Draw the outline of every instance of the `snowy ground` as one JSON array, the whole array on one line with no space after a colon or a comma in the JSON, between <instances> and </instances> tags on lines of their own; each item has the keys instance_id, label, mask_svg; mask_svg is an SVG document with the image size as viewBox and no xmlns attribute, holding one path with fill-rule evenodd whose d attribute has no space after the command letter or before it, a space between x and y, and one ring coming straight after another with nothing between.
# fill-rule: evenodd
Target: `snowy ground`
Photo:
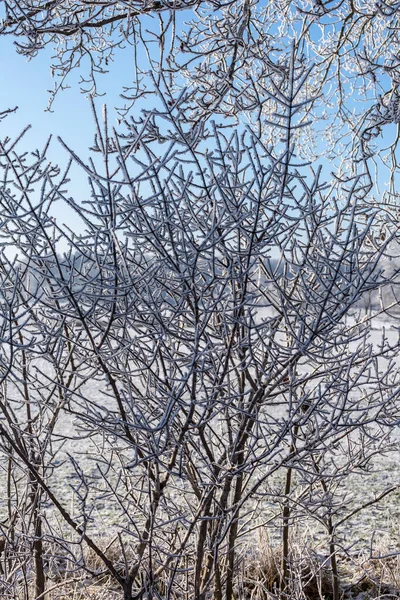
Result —
<instances>
[{"instance_id":1,"label":"snowy ground","mask_svg":"<svg viewBox=\"0 0 400 600\"><path fill-rule=\"evenodd\" d=\"M74 515L79 513L76 496L73 492L79 485L76 466L94 477L98 471L98 462L95 458L101 456L102 441L100 437L91 439L82 438L80 429L79 417L64 412L58 423L57 431L68 440L54 460L54 469L50 479L51 490L62 500L65 507ZM339 537L343 542L343 547L356 551L370 549L372 554L400 551L400 488L378 503L366 508L347 521L338 531ZM344 496L350 500L348 511L367 502L392 485L400 484L400 455L398 451L393 451L383 455L378 455L372 463L372 468L366 473L353 474L348 480L350 489L344 491ZM92 518L96 528L110 532L121 525L120 514L115 504L108 499L97 500L93 508ZM399 343L400 320L383 318L374 319L371 334L377 347L382 344L382 340L394 347ZM303 534L310 539L310 544L323 537L323 530L315 526L315 520L310 530L310 522L303 521ZM100 383L92 382L86 393L95 400L102 397L103 389ZM259 514L260 519L265 519L277 509L269 502L260 503L265 514ZM4 495L0 505L0 520L6 517L6 499ZM52 519L55 513L50 502L43 506L48 518ZM275 524L270 534L273 541L278 531ZM400 439L399 432L394 430L394 439ZM5 483L5 472L0 473L0 479ZM350 318L349 326L353 325ZM75 466L71 457L76 461Z\"/></svg>"}]
</instances>

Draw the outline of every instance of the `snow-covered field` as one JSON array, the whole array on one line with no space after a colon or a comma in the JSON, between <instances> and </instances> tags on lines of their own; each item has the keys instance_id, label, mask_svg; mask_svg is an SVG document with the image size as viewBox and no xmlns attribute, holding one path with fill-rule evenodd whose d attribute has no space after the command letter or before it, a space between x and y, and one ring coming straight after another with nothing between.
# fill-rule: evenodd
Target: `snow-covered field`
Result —
<instances>
[{"instance_id":1,"label":"snow-covered field","mask_svg":"<svg viewBox=\"0 0 400 600\"><path fill-rule=\"evenodd\" d=\"M78 472L84 473L92 482L96 481L100 488L103 484L101 480L102 459L107 459L110 451L109 446L103 443L101 435L86 437L82 435L82 420L85 416L83 408L75 414L67 411L61 412L55 431L53 449L60 445L54 457L48 481L51 489L71 514L78 519L80 514L79 497L83 492ZM338 539L342 541L344 548L356 550L370 548L371 553L400 551L400 488L386 496L382 501L364 508L338 528ZM386 453L377 454L366 471L351 474L346 480L347 489L341 489L339 495L347 505L346 514L368 502L392 486L400 484L400 455L398 449L392 449ZM121 512L116 502L109 496L91 490L89 485L86 507L90 507L91 521L87 527L112 534L122 525ZM374 318L370 334L375 348L387 343L394 348L399 345L400 319ZM99 403L109 402L104 397L105 387L100 381L92 381L81 389L81 395ZM316 541L323 535L324 531L313 518L302 521L303 533ZM257 512L260 523L279 511L269 496L264 502L260 502ZM284 472L280 471L267 483L270 489L282 488ZM57 514L50 501L43 504L43 510L50 522L56 518ZM0 521L6 518L7 498L5 494L0 501ZM280 520L276 519L270 531L270 538L278 540ZM7 461L2 457L1 488L5 489ZM400 440L398 429L393 429L393 440ZM8 391L10 398L14 391L11 386ZM348 327L355 323L349 318Z\"/></svg>"}]
</instances>

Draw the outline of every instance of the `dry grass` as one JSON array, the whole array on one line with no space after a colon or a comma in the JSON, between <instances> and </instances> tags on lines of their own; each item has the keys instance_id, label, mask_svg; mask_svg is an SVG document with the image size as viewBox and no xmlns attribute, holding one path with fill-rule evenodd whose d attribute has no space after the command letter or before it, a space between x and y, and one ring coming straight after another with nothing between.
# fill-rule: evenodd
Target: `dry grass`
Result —
<instances>
[{"instance_id":1,"label":"dry grass","mask_svg":"<svg viewBox=\"0 0 400 600\"><path fill-rule=\"evenodd\" d=\"M284 590L281 589L281 571L282 553L281 548L273 548L266 535L260 534L256 550L246 553L242 561L236 600L330 600L333 595L332 577L329 565L329 557L318 554L312 549L300 543L293 545L290 558L290 578ZM337 556L341 580L341 600L357 598L361 600L400 598L400 554L384 555L385 548L381 548L382 557L373 559L360 556L353 557L341 555Z\"/></svg>"},{"instance_id":2,"label":"dry grass","mask_svg":"<svg viewBox=\"0 0 400 600\"><path fill-rule=\"evenodd\" d=\"M319 600L332 597L332 591L331 574L323 559L307 548L297 546L292 548L290 559L290 577L283 592L282 588L281 575L282 552L281 548L272 548L266 535L261 532L257 550L247 554L244 558L242 566L240 590L239 595L240 600L268 600L279 597L286 598L301 598L305 600Z\"/></svg>"},{"instance_id":3,"label":"dry grass","mask_svg":"<svg viewBox=\"0 0 400 600\"><path fill-rule=\"evenodd\" d=\"M266 534L261 530L257 542L242 557L238 569L237 583L235 591L235 600L330 600L332 596L332 582L328 557L318 554L300 541L292 545L290 557L290 577L284 590L281 581L282 550L271 545ZM67 559L65 550L54 545L46 548L48 578L46 596L36 600L121 600L122 595L121 591L104 571L103 565L94 552L88 549L84 551L79 562L85 568L78 568L72 557ZM386 548L381 547L381 557L372 559L365 555L337 555L341 579L341 600L363 600L400 598L400 556L388 553ZM104 536L98 540L100 547L113 562L122 570L133 558L132 550L127 549L124 556L118 538L111 539ZM24 594L7 597L23 598ZM30 598L34 598L34 594L30 593Z\"/></svg>"},{"instance_id":4,"label":"dry grass","mask_svg":"<svg viewBox=\"0 0 400 600\"><path fill-rule=\"evenodd\" d=\"M86 581L84 578L75 578L62 580L53 585L48 587L46 593L45 600L121 600L121 592L117 590L113 589L106 585L94 585L93 582Z\"/></svg>"},{"instance_id":5,"label":"dry grass","mask_svg":"<svg viewBox=\"0 0 400 600\"><path fill-rule=\"evenodd\" d=\"M343 586L347 596L355 597L360 594L367 598L378 598L383 597L400 598L400 555L389 555L373 559L361 556L346 559L348 564L346 571L346 584Z\"/></svg>"}]
</instances>

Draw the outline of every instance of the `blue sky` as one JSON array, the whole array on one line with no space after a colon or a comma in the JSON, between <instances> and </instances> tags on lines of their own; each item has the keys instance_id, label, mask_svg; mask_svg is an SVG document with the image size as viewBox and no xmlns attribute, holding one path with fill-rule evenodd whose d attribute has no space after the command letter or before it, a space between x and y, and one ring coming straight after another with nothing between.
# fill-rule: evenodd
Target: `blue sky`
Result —
<instances>
[{"instance_id":1,"label":"blue sky","mask_svg":"<svg viewBox=\"0 0 400 600\"><path fill-rule=\"evenodd\" d=\"M70 88L58 94L52 108L52 112L46 112L49 96L48 90L53 89L54 81L50 73L51 53L49 49L42 50L35 58L29 61L23 56L17 53L11 38L0 37L0 68L1 110L18 106L17 114L8 117L1 125L2 137L17 135L25 125L32 124L32 130L26 138L26 144L31 148L42 145L50 134L59 136L79 154L86 153L93 140L94 126L89 102L86 96L80 92L78 82L79 76L77 72L71 74L68 80ZM107 92L106 96L97 98L96 103L99 108L106 102L109 106L110 117L115 122L116 114L112 107L116 104L123 104L118 95L125 81L127 64L132 58L129 48L124 52L119 52L109 74L100 77L100 89ZM53 150L54 154L61 157L62 153L55 142Z\"/></svg>"},{"instance_id":2,"label":"blue sky","mask_svg":"<svg viewBox=\"0 0 400 600\"><path fill-rule=\"evenodd\" d=\"M48 156L52 163L57 163L62 167L67 164L68 156L57 139L58 135L81 158L86 161L89 154L89 147L93 144L95 128L90 103L86 95L82 94L78 85L79 73L75 72L69 75L68 83L71 87L57 95L52 107L52 112L46 111L50 95L48 91L55 85L50 71L51 51L47 48L30 61L16 52L12 38L0 36L0 88L1 92L0 111L18 106L18 110L0 123L0 137L16 138L27 125L32 126L19 145L20 151L33 151L43 147L50 135L53 136ZM116 53L116 60L111 66L110 72L99 79L101 91L107 91L107 95L96 98L96 105L100 112L103 104L107 102L110 125L116 124L117 114L113 106L122 106L123 102L119 96L123 85L127 83L127 75L133 57L130 47ZM85 199L87 177L81 169L75 168L72 172L72 178L68 186L68 194L80 200ZM75 214L61 203L53 210L59 224L64 223L76 230L79 224Z\"/></svg>"},{"instance_id":3,"label":"blue sky","mask_svg":"<svg viewBox=\"0 0 400 600\"><path fill-rule=\"evenodd\" d=\"M61 167L67 162L67 155L57 140L58 136L85 161L89 153L88 148L93 144L94 126L89 100L79 89L79 71L74 71L68 78L69 89L59 93L52 106L52 112L45 112L49 99L49 91L55 85L50 70L52 52L50 47L40 51L37 57L29 61L23 56L17 53L11 37L0 37L0 85L1 95L0 110L19 106L18 111L0 123L0 137L8 136L12 138L18 135L26 125L31 124L31 129L19 147L25 150L33 150L43 147L50 134L54 135L49 154L50 161L59 163ZM110 72L98 78L99 90L108 94L96 99L96 106L100 111L103 104L107 102L110 125L116 124L117 113L114 108L123 104L120 94L124 85L129 85L133 70L133 47L128 45L124 49L116 50L115 59L110 65ZM86 177L82 171L75 169L73 179L69 185L69 194L78 199L84 195ZM54 215L70 227L74 227L76 222L72 213L60 206L59 213ZM395 129L394 125L385 126L385 138L394 136ZM379 178L383 189L388 172L380 167ZM387 145L382 138L381 146Z\"/></svg>"}]
</instances>

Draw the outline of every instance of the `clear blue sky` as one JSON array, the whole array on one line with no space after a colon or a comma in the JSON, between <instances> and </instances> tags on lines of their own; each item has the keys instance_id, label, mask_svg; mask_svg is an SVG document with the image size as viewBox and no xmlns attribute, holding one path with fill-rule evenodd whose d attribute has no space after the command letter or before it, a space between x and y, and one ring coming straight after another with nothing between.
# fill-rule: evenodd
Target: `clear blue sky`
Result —
<instances>
[{"instance_id":1,"label":"clear blue sky","mask_svg":"<svg viewBox=\"0 0 400 600\"><path fill-rule=\"evenodd\" d=\"M50 73L51 53L48 48L40 52L37 57L29 61L23 56L17 53L11 38L0 37L0 82L1 96L0 109L20 107L16 114L8 117L0 126L2 136L18 134L26 124L31 124L33 129L26 140L29 146L42 144L50 134L63 137L64 141L79 153L83 152L87 154L87 147L92 144L94 128L89 101L79 90L78 82L79 76L78 72L72 74L67 80L71 88L58 94L52 108L53 112L46 112L49 96L48 90L53 88L55 82ZM106 96L97 98L96 103L100 110L103 103L107 103L111 120L115 123L116 114L113 108L114 104L120 106L124 103L119 97L123 85L129 83L126 79L128 66L133 58L129 47L123 51L118 52L115 63L111 64L110 74L100 77L100 91L107 91ZM59 154L58 148L54 147L54 153Z\"/></svg>"},{"instance_id":2,"label":"clear blue sky","mask_svg":"<svg viewBox=\"0 0 400 600\"><path fill-rule=\"evenodd\" d=\"M51 161L64 165L67 161L67 156L57 140L58 136L85 161L89 153L88 148L93 144L94 126L89 100L80 91L78 83L80 73L76 71L70 75L67 82L71 87L67 90L59 93L55 100L52 108L53 112L46 112L49 96L48 90L54 87L54 83L50 69L52 51L48 48L41 51L35 58L28 62L25 57L17 53L11 37L0 37L0 85L1 95L0 110L16 106L20 109L0 123L0 137L15 137L28 124L33 125L20 147L26 150L34 150L43 146L50 134L54 136L49 154ZM123 101L119 96L125 84L129 86L133 63L133 48L128 45L123 49L117 50L114 62L110 64L110 73L98 77L99 91L107 91L106 96L96 98L96 105L100 111L103 104L107 103L109 111L110 125L115 124L117 115L114 107L123 105ZM75 170L73 180L69 185L69 194L78 199L84 194L86 177L82 171ZM63 208L55 216L73 228L74 216ZM383 147L397 130L392 124L384 128L384 138L380 141ZM378 177L383 188L388 173L383 168Z\"/></svg>"},{"instance_id":3,"label":"clear blue sky","mask_svg":"<svg viewBox=\"0 0 400 600\"><path fill-rule=\"evenodd\" d=\"M13 138L20 134L26 125L33 126L19 145L21 151L31 151L41 149L52 133L53 137L48 156L52 163L58 163L61 167L67 163L68 156L58 141L58 136L86 162L89 153L88 148L93 144L95 128L89 99L79 89L79 72L72 73L67 81L72 88L58 93L52 107L52 112L46 111L50 95L47 91L55 85L50 71L51 53L48 48L39 52L38 56L29 61L23 56L16 52L12 38L0 36L0 87L1 93L0 110L19 106L17 113L10 115L0 123L0 136L3 140L6 136ZM128 47L123 51L117 52L115 63L111 64L110 73L100 77L100 91L107 91L107 95L96 98L96 105L101 115L102 104L107 103L110 125L116 124L117 114L113 106L123 106L123 101L119 98L123 85L130 84L127 79L133 60L132 48ZM77 199L84 199L87 178L83 171L77 168L72 171L73 176L68 188L69 194ZM77 221L73 212L60 205L54 212L57 220L73 228L77 226Z\"/></svg>"}]
</instances>

